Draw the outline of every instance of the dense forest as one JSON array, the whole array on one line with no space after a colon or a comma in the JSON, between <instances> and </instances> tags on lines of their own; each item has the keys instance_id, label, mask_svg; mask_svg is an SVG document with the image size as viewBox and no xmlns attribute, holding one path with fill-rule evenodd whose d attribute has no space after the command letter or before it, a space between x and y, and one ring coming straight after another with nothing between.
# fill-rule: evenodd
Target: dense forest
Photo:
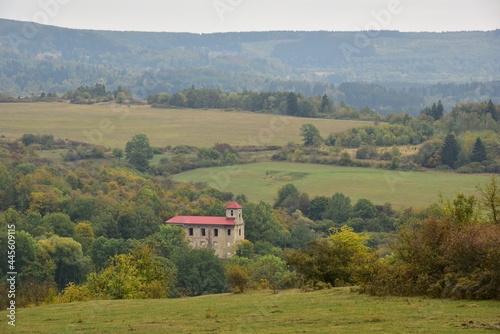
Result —
<instances>
[{"instance_id":1,"label":"dense forest","mask_svg":"<svg viewBox=\"0 0 500 334\"><path fill-rule=\"evenodd\" d=\"M124 32L74 30L1 19L0 24L0 81L1 93L16 97L64 92L99 83L115 91L119 86L129 90L134 98L145 98L150 94L166 92L174 94L190 87L220 89L226 92L261 91L290 91L308 96L328 94L336 102L342 101L357 108L368 105L382 114L404 112L415 115L430 101L441 99L447 111L457 103L480 102L491 99L500 104L497 61L499 32L402 33L394 31L380 31L363 47L356 46L361 32L260 32L205 34Z\"/></svg>"}]
</instances>

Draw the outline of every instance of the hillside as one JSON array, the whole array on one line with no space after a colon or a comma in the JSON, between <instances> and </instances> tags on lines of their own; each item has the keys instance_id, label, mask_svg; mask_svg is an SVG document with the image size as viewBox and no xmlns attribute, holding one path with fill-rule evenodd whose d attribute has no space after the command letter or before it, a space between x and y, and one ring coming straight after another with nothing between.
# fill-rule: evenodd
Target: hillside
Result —
<instances>
[{"instance_id":1,"label":"hillside","mask_svg":"<svg viewBox=\"0 0 500 334\"><path fill-rule=\"evenodd\" d=\"M237 166L206 168L189 171L173 176L173 180L188 182L206 182L211 186L223 191L230 191L236 194L244 193L250 201L257 202L261 200L273 203L279 188L291 182L299 189L311 195L318 195L330 196L336 192L340 192L356 200L363 198L369 199L376 204L383 204L389 201L396 209L403 209L409 207L422 208L439 201L439 195L452 198L458 191L467 194L474 194L477 185L486 183L489 176L485 175L459 175L450 173L428 172L413 172L393 171L370 168L358 168L282 162L262 162Z\"/></svg>"},{"instance_id":2,"label":"hillside","mask_svg":"<svg viewBox=\"0 0 500 334\"><path fill-rule=\"evenodd\" d=\"M0 134L9 137L21 137L24 133L45 134L53 134L57 137L70 139L112 147L123 147L133 134L146 133L154 146L180 145L211 146L216 143L228 143L235 146L258 145L285 145L288 141L300 141L299 128L303 123L312 123L325 133L344 131L353 127L369 125L374 122L316 119L243 112L228 112L221 110L167 109L156 109L149 106L130 106L110 104L88 105L77 105L65 103L2 103L0 107Z\"/></svg>"},{"instance_id":3,"label":"hillside","mask_svg":"<svg viewBox=\"0 0 500 334\"><path fill-rule=\"evenodd\" d=\"M497 56L500 52L500 31L479 32L405 33L394 31L375 32L370 39L362 32L295 32L285 31L201 34L181 33L126 32L78 30L0 19L0 63L2 92L17 95L55 91L59 93L83 85L92 85L97 82L105 84L112 89L121 86L130 88L135 96L145 98L148 94L163 92L173 93L192 86L199 88L214 88L238 92L246 90L288 90L310 95L328 93L337 101L343 100L357 108L367 104L383 113L404 111L416 113L432 99L442 99L445 105L474 100L500 99L497 81L500 77ZM360 36L368 41L359 46ZM25 36L21 33L28 30L34 32ZM338 85L346 82L354 85Z\"/></svg>"},{"instance_id":4,"label":"hillside","mask_svg":"<svg viewBox=\"0 0 500 334\"><path fill-rule=\"evenodd\" d=\"M226 333L230 332L243 333L418 333L426 332L439 333L456 333L466 328L468 333L483 333L485 329L498 329L498 302L478 301L474 302L396 297L376 298L349 292L349 288L337 288L307 293L296 290L289 290L273 294L268 291L253 292L242 294L211 295L198 297L177 299L96 301L51 305L20 310L14 333L52 333L73 332L96 333L123 333L129 331L136 333L192 333L207 332Z\"/></svg>"}]
</instances>

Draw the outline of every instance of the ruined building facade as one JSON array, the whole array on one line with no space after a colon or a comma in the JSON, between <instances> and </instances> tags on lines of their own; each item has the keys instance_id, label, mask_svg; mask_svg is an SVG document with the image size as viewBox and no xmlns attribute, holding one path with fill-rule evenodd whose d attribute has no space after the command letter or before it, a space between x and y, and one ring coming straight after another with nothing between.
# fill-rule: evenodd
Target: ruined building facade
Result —
<instances>
[{"instance_id":1,"label":"ruined building facade","mask_svg":"<svg viewBox=\"0 0 500 334\"><path fill-rule=\"evenodd\" d=\"M231 202L226 208L226 217L186 216L175 216L164 223L182 227L186 231L186 236L192 248L210 248L214 249L217 255L222 258L228 258L233 256L238 242L244 240L245 236L245 226L242 214L242 206L235 202Z\"/></svg>"}]
</instances>

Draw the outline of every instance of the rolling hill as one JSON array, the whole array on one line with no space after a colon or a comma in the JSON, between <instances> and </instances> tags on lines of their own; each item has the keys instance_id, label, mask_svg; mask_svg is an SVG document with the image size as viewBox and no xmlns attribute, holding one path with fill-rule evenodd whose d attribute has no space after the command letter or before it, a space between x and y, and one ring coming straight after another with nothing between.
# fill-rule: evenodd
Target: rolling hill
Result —
<instances>
[{"instance_id":1,"label":"rolling hill","mask_svg":"<svg viewBox=\"0 0 500 334\"><path fill-rule=\"evenodd\" d=\"M365 32L328 32L280 31L201 34L157 32L130 32L78 30L0 19L0 80L2 92L15 96L27 94L55 91L61 93L81 85L106 84L108 88L129 87L135 96L143 98L152 93L166 92L173 93L194 86L198 88L215 88L237 93L245 90L268 91L283 90L299 92L307 95L328 94L336 101L342 100L356 107L368 105L383 113L406 111L414 114L434 100L442 99L446 107L458 102L494 99L500 102L500 70L497 60L500 49L500 31L487 31L428 33L405 33L394 31L371 32L369 39ZM358 41L360 36L368 41L361 46ZM22 31L32 31L29 36Z\"/></svg>"},{"instance_id":2,"label":"rolling hill","mask_svg":"<svg viewBox=\"0 0 500 334\"><path fill-rule=\"evenodd\" d=\"M147 106L131 106L111 104L85 105L76 105L65 103L1 103L0 108L0 134L9 137L20 137L25 133L42 134L52 134L57 138L66 138L111 147L123 148L133 135L141 133L147 134L153 146L188 145L208 147L216 143L228 143L235 146L258 145L284 145L290 141L300 141L300 125L313 122L324 134L343 131L353 127L372 124L374 122L291 117L287 116L232 111L191 109L158 109Z\"/></svg>"},{"instance_id":3,"label":"rolling hill","mask_svg":"<svg viewBox=\"0 0 500 334\"><path fill-rule=\"evenodd\" d=\"M108 300L49 305L18 310L18 318L14 333L61 333L65 332L104 333L199 333L204 332L227 333L364 333L457 333L467 328L467 333L483 333L485 329L498 329L498 301L478 301L470 302L446 300L396 297L377 298L350 292L348 287L334 289L305 293L298 290L287 290L274 294L269 291L250 292L243 294L233 294L211 295L188 298L145 300Z\"/></svg>"},{"instance_id":4,"label":"rolling hill","mask_svg":"<svg viewBox=\"0 0 500 334\"><path fill-rule=\"evenodd\" d=\"M307 193L312 197L316 195L332 196L336 191L350 197L354 202L361 198L366 198L377 204L391 203L396 209L403 209L408 207L421 208L437 202L440 194L448 198L454 197L457 192L474 193L478 184L487 184L489 176L485 175L470 175L436 172L412 172L392 171L369 168L358 168L284 162L263 162L236 166L205 168L184 172L173 177L176 181L197 182L206 182L211 186L223 191L230 191L236 194L245 194L251 202L257 202L261 200L271 203L275 201L279 187L292 182L299 190Z\"/></svg>"}]
</instances>

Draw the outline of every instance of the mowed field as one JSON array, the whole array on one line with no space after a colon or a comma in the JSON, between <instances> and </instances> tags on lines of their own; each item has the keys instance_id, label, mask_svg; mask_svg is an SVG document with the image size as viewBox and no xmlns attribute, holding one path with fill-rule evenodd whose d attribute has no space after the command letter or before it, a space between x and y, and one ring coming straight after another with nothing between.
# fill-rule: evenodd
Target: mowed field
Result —
<instances>
[{"instance_id":1,"label":"mowed field","mask_svg":"<svg viewBox=\"0 0 500 334\"><path fill-rule=\"evenodd\" d=\"M17 310L16 326L11 328L3 320L1 332L24 333L207 333L239 333L243 334L296 333L459 333L483 333L500 325L499 311L500 303L493 301L462 301L396 297L378 298L351 292L348 287L306 293L296 290L279 291L276 295L268 291L249 292L242 294L227 294L175 299L94 301L44 306Z\"/></svg>"},{"instance_id":2,"label":"mowed field","mask_svg":"<svg viewBox=\"0 0 500 334\"><path fill-rule=\"evenodd\" d=\"M80 105L65 103L0 103L0 134L9 137L20 137L25 133L42 134L52 134L57 138L77 140L112 147L123 148L133 135L143 133L149 136L152 145L160 147L170 145L188 145L208 147L216 143L228 143L232 145L283 145L290 141L300 141L300 125L307 123L311 123L318 127L325 137L332 132L339 132L353 127L371 124L373 122L313 119L234 111L190 109L156 109L149 106L128 106L112 104Z\"/></svg>"},{"instance_id":3,"label":"mowed field","mask_svg":"<svg viewBox=\"0 0 500 334\"><path fill-rule=\"evenodd\" d=\"M275 200L279 187L292 182L298 189L311 195L324 195L331 196L338 191L350 197L353 202L360 198L366 198L377 204L383 204L388 201L396 208L401 209L409 207L425 207L438 201L440 193L446 197L454 197L457 192L473 194L478 184L485 185L489 180L489 175L468 175L438 172L409 172L391 171L378 169L331 166L282 162L262 162L242 165L199 169L182 173L174 176L174 180L193 182L207 182L211 186L223 191L229 191L235 194L245 194L250 201L256 202L263 200L271 203Z\"/></svg>"}]
</instances>

